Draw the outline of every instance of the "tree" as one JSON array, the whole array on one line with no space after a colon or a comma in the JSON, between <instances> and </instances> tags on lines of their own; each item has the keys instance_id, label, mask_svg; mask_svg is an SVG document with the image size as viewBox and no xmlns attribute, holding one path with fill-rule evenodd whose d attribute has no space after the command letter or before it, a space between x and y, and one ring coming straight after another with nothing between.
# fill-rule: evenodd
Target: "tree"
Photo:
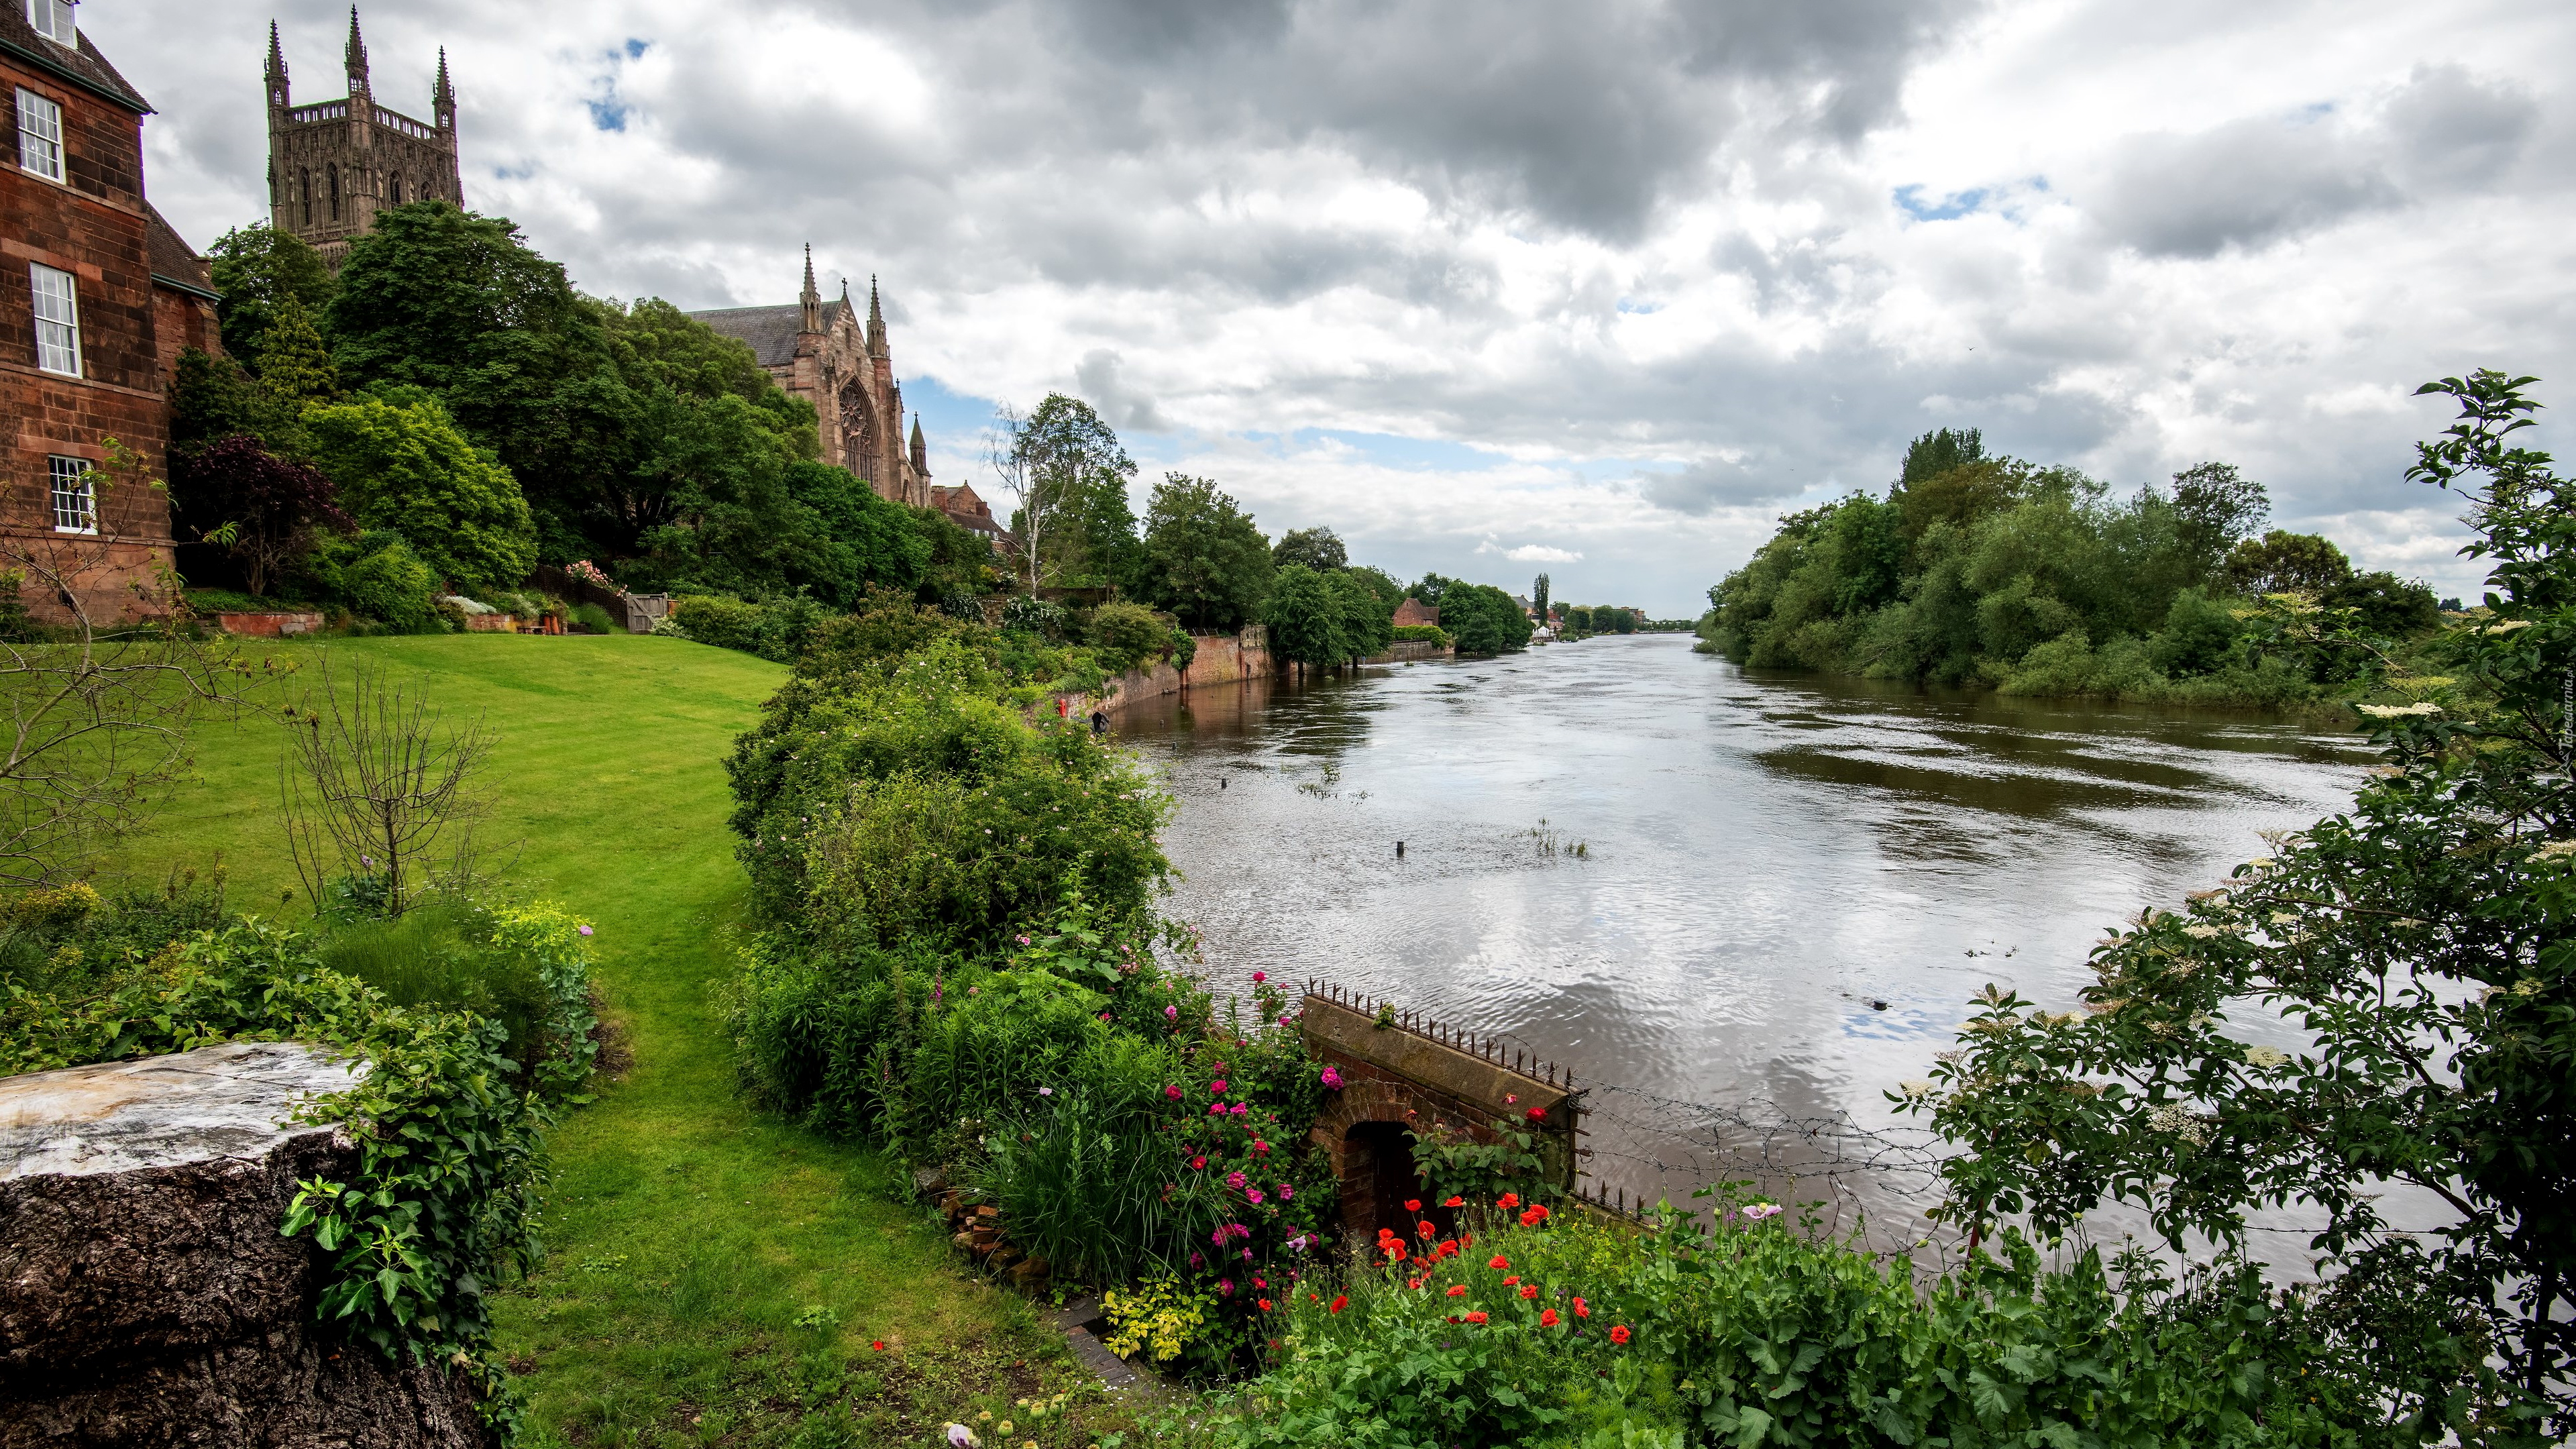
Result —
<instances>
[{"instance_id":1,"label":"tree","mask_svg":"<svg viewBox=\"0 0 2576 1449\"><path fill-rule=\"evenodd\" d=\"M326 654L321 661L318 704L313 693L282 711L290 745L280 761L280 787L292 860L317 913L345 898L390 918L403 915L422 890L425 865L445 842L454 875L465 875L470 861L472 824L483 808L469 787L474 773L495 742L479 716L452 728L422 694L361 664L343 695Z\"/></svg>"},{"instance_id":2,"label":"tree","mask_svg":"<svg viewBox=\"0 0 2576 1449\"><path fill-rule=\"evenodd\" d=\"M1447 590L1458 582L1433 572L1426 572L1424 576L1406 589L1406 595L1432 608L1441 608Z\"/></svg>"},{"instance_id":3,"label":"tree","mask_svg":"<svg viewBox=\"0 0 2576 1449\"><path fill-rule=\"evenodd\" d=\"M1336 569L1321 575L1327 582L1337 615L1336 625L1348 660L1354 661L1386 651L1393 641L1392 616L1398 601L1383 596L1374 581L1385 577L1372 569Z\"/></svg>"},{"instance_id":4,"label":"tree","mask_svg":"<svg viewBox=\"0 0 2576 1449\"><path fill-rule=\"evenodd\" d=\"M2173 475L2172 505L2177 521L2180 544L2187 560L2192 583L2206 582L2216 574L2231 549L2262 527L2269 514L2268 493L2260 482L2242 478L2235 466L2214 461L2202 463Z\"/></svg>"},{"instance_id":5,"label":"tree","mask_svg":"<svg viewBox=\"0 0 2576 1449\"><path fill-rule=\"evenodd\" d=\"M1491 586L1448 580L1442 591L1441 627L1453 637L1460 654L1494 654L1524 649L1534 630L1528 618L1510 596Z\"/></svg>"},{"instance_id":6,"label":"tree","mask_svg":"<svg viewBox=\"0 0 2576 1449\"><path fill-rule=\"evenodd\" d=\"M2274 529L2259 539L2242 540L2226 555L2224 569L2228 585L2239 592L2253 594L2283 592L2322 593L2352 578L2353 568L2340 548L2321 536Z\"/></svg>"},{"instance_id":7,"label":"tree","mask_svg":"<svg viewBox=\"0 0 2576 1449\"><path fill-rule=\"evenodd\" d=\"M1543 622L1550 617L1551 610L1550 599L1550 576L1543 572L1536 576L1533 587L1533 610Z\"/></svg>"},{"instance_id":8,"label":"tree","mask_svg":"<svg viewBox=\"0 0 2576 1449\"><path fill-rule=\"evenodd\" d=\"M1977 429L1952 430L1944 428L1921 435L1910 443L1901 464L1897 488L1904 489L1984 459L1981 431Z\"/></svg>"},{"instance_id":9,"label":"tree","mask_svg":"<svg viewBox=\"0 0 2576 1449\"><path fill-rule=\"evenodd\" d=\"M602 317L604 307L578 297L560 267L526 246L509 220L471 215L442 200L385 208L346 254L324 319L344 385L361 388L383 383L415 385L435 393L457 423L496 455L517 481L550 552L585 558L629 551L635 534L616 537L607 490L653 472L662 439L619 373Z\"/></svg>"},{"instance_id":10,"label":"tree","mask_svg":"<svg viewBox=\"0 0 2576 1449\"><path fill-rule=\"evenodd\" d=\"M537 560L529 509L511 472L472 446L434 398L418 394L402 404L363 394L342 405L309 409L305 417L320 468L334 481L351 514L364 526L398 531L426 563L459 588L488 589L515 587Z\"/></svg>"},{"instance_id":11,"label":"tree","mask_svg":"<svg viewBox=\"0 0 2576 1449\"><path fill-rule=\"evenodd\" d=\"M189 463L192 512L219 520L208 531L241 565L249 593L260 595L310 549L316 529L348 531L354 523L340 508L332 480L306 464L276 457L254 437L236 433L203 449Z\"/></svg>"},{"instance_id":12,"label":"tree","mask_svg":"<svg viewBox=\"0 0 2576 1449\"><path fill-rule=\"evenodd\" d=\"M1264 615L1272 655L1306 666L1334 666L1356 657L1345 631L1345 599L1338 596L1332 580L1338 575L1323 574L1298 563L1279 569L1271 583Z\"/></svg>"},{"instance_id":13,"label":"tree","mask_svg":"<svg viewBox=\"0 0 2576 1449\"><path fill-rule=\"evenodd\" d=\"M336 279L317 251L294 234L260 223L229 231L208 250L211 280L221 299L218 305L219 331L226 353L258 366L267 335L273 330L280 307L291 299L310 315L326 310L337 288Z\"/></svg>"},{"instance_id":14,"label":"tree","mask_svg":"<svg viewBox=\"0 0 2576 1449\"><path fill-rule=\"evenodd\" d=\"M1028 489L1041 500L1052 521L1040 544L1051 556L1045 569L1050 577L1095 586L1135 587L1142 562L1126 488L1137 471L1113 430L1087 403L1059 394L1049 394L1017 430L1013 444L1023 454Z\"/></svg>"},{"instance_id":15,"label":"tree","mask_svg":"<svg viewBox=\"0 0 2576 1449\"><path fill-rule=\"evenodd\" d=\"M1156 486L1148 503L1144 544L1143 592L1156 607L1168 609L1193 628L1233 629L1261 615L1263 601L1272 588L1274 572L1269 544L1249 515L1211 480L1174 472Z\"/></svg>"},{"instance_id":16,"label":"tree","mask_svg":"<svg viewBox=\"0 0 2576 1449\"><path fill-rule=\"evenodd\" d=\"M1312 529L1290 530L1272 548L1272 561L1277 568L1297 564L1321 573L1342 569L1348 565L1347 548L1336 533L1327 526Z\"/></svg>"},{"instance_id":17,"label":"tree","mask_svg":"<svg viewBox=\"0 0 2576 1449\"><path fill-rule=\"evenodd\" d=\"M285 416L297 416L305 404L337 400L341 392L337 368L310 311L299 297L288 295L274 308L272 324L259 338L259 388Z\"/></svg>"},{"instance_id":18,"label":"tree","mask_svg":"<svg viewBox=\"0 0 2576 1449\"><path fill-rule=\"evenodd\" d=\"M2420 448L2410 477L2464 494L2475 538L2464 552L2487 561L2494 622L2447 636L2445 676L2410 676L2368 637L2326 625L2319 640L2363 659L2387 702L2359 706L2388 762L2343 812L2290 835L2176 912L2149 910L2097 947L2082 1011L2054 1014L1991 986L1932 1081L1902 1099L1962 1150L1944 1162L1949 1216L1977 1237L2015 1213L2055 1235L2107 1200L2137 1206L2177 1253L2195 1234L2235 1249L2254 1210L2289 1208L2324 1219L2310 1243L2321 1276L2309 1312L2385 1392L2404 1441L2539 1442L2576 1426L2576 979L2576 792L2567 682L2576 662L2576 491L2545 454L2508 445L2534 408L2523 379L2486 372L2426 385L2459 401L2460 421ZM2427 1233L2404 1232L2381 1214L2392 1181L2437 1198L2451 1219Z\"/></svg>"}]
</instances>

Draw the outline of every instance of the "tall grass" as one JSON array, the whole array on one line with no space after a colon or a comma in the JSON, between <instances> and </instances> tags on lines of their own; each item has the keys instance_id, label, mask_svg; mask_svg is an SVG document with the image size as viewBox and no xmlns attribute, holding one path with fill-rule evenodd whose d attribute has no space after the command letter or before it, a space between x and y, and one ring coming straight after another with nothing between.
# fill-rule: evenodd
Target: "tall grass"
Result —
<instances>
[{"instance_id":1,"label":"tall grass","mask_svg":"<svg viewBox=\"0 0 2576 1449\"><path fill-rule=\"evenodd\" d=\"M539 963L527 954L493 947L488 914L468 902L431 901L394 920L362 920L339 925L321 942L317 953L330 968L366 982L397 1004L463 1010L502 1024L507 1036L506 1055L524 1070L531 1069L547 1054L546 1030L554 1003Z\"/></svg>"}]
</instances>

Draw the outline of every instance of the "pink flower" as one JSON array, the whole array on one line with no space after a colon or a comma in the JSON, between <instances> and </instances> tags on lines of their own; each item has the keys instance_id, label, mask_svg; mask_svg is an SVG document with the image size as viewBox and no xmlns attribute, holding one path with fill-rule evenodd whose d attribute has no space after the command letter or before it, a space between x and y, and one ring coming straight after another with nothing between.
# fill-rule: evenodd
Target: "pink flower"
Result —
<instances>
[{"instance_id":1,"label":"pink flower","mask_svg":"<svg viewBox=\"0 0 2576 1449\"><path fill-rule=\"evenodd\" d=\"M1248 1116L1248 1106L1238 1101L1231 1109L1232 1115L1239 1117Z\"/></svg>"},{"instance_id":2,"label":"pink flower","mask_svg":"<svg viewBox=\"0 0 2576 1449\"><path fill-rule=\"evenodd\" d=\"M1209 1105L1208 1115L1215 1116L1225 1116L1228 1110L1223 1102L1214 1102Z\"/></svg>"},{"instance_id":3,"label":"pink flower","mask_svg":"<svg viewBox=\"0 0 2576 1449\"><path fill-rule=\"evenodd\" d=\"M1167 1020L1176 1022L1178 1014L1176 1006L1167 1005L1164 1011Z\"/></svg>"},{"instance_id":4,"label":"pink flower","mask_svg":"<svg viewBox=\"0 0 2576 1449\"><path fill-rule=\"evenodd\" d=\"M1246 1175L1239 1170L1228 1174L1225 1180L1229 1187L1241 1191L1246 1185Z\"/></svg>"},{"instance_id":5,"label":"pink flower","mask_svg":"<svg viewBox=\"0 0 2576 1449\"><path fill-rule=\"evenodd\" d=\"M1256 970L1252 974L1251 978L1256 984L1265 982L1267 979L1265 972Z\"/></svg>"},{"instance_id":6,"label":"pink flower","mask_svg":"<svg viewBox=\"0 0 2576 1449\"><path fill-rule=\"evenodd\" d=\"M1175 1085L1167 1085L1164 1091L1168 1100L1177 1101L1181 1099L1183 1095L1182 1089Z\"/></svg>"},{"instance_id":7,"label":"pink flower","mask_svg":"<svg viewBox=\"0 0 2576 1449\"><path fill-rule=\"evenodd\" d=\"M1212 1082L1211 1087L1212 1095L1222 1096L1226 1093L1228 1086L1227 1080L1217 1079Z\"/></svg>"},{"instance_id":8,"label":"pink flower","mask_svg":"<svg viewBox=\"0 0 2576 1449\"><path fill-rule=\"evenodd\" d=\"M581 936L587 937L593 935L593 928L587 924L583 924L578 927L578 931Z\"/></svg>"},{"instance_id":9,"label":"pink flower","mask_svg":"<svg viewBox=\"0 0 2576 1449\"><path fill-rule=\"evenodd\" d=\"M1331 1090L1341 1090L1344 1084L1343 1080L1334 1067L1328 1066L1322 1070L1319 1079L1322 1085Z\"/></svg>"},{"instance_id":10,"label":"pink flower","mask_svg":"<svg viewBox=\"0 0 2576 1449\"><path fill-rule=\"evenodd\" d=\"M1265 1196L1261 1189L1248 1187L1246 1191L1247 1201L1256 1206L1262 1204L1265 1200Z\"/></svg>"},{"instance_id":11,"label":"pink flower","mask_svg":"<svg viewBox=\"0 0 2576 1449\"><path fill-rule=\"evenodd\" d=\"M1277 1195L1282 1202L1293 1200L1293 1189L1290 1184L1283 1182L1278 1185Z\"/></svg>"}]
</instances>

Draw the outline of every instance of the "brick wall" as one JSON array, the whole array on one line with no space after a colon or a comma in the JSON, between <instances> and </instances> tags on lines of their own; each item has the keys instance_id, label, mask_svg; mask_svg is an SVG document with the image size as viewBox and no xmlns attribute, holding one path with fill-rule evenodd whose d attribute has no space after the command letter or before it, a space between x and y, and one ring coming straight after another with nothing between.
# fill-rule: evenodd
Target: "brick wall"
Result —
<instances>
[{"instance_id":1,"label":"brick wall","mask_svg":"<svg viewBox=\"0 0 2576 1449\"><path fill-rule=\"evenodd\" d=\"M94 618L157 612L155 563L165 558L170 534L165 495L155 488L111 488L101 503L102 539L82 540L53 534L46 458L52 454L105 462L102 438L112 436L141 454L153 479L165 476L167 427L157 290L151 281L140 165L140 114L0 54L0 104L7 112L0 153L0 430L0 547L66 568ZM56 267L76 278L83 376L75 378L38 370L29 263ZM16 91L21 85L63 107L67 182L59 185L17 168ZM29 587L25 601L39 617L60 618L66 611L51 591Z\"/></svg>"}]
</instances>

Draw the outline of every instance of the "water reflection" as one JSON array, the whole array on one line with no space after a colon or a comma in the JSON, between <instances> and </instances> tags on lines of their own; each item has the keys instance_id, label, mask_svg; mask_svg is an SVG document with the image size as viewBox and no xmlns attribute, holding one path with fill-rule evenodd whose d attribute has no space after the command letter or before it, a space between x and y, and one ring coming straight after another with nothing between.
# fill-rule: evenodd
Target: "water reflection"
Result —
<instances>
[{"instance_id":1,"label":"water reflection","mask_svg":"<svg viewBox=\"0 0 2576 1449\"><path fill-rule=\"evenodd\" d=\"M1200 926L1225 973L1327 978L1517 1042L1594 1080L1733 1111L1737 1137L1754 1115L1892 1125L1883 1092L1926 1069L1988 981L2060 1010L2088 977L2083 955L2104 924L2210 883L2261 848L2258 830L2297 826L2347 803L2369 755L2355 740L2241 717L2000 700L1806 676L1759 675L1689 652L1687 639L1649 636L1550 647L1511 661L1412 665L1348 680L1230 684L1132 708L1117 727L1164 768L1184 805L1165 842L1184 873L1172 909ZM1595 1163L1669 1190L1649 1166Z\"/></svg>"}]
</instances>

